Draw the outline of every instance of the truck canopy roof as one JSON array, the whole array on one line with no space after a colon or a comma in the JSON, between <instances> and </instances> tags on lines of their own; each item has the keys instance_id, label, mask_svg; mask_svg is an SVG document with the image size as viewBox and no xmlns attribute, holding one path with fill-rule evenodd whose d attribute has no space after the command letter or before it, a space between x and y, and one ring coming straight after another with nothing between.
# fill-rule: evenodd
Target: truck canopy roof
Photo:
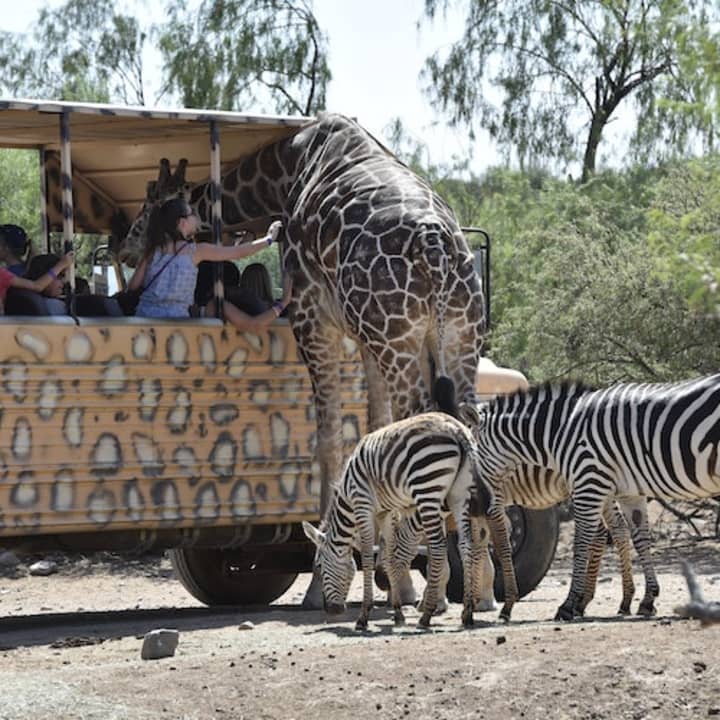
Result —
<instances>
[{"instance_id":1,"label":"truck canopy roof","mask_svg":"<svg viewBox=\"0 0 720 720\"><path fill-rule=\"evenodd\" d=\"M145 198L146 182L157 177L160 158L167 157L173 166L181 158L188 158L186 179L193 183L205 180L210 174L210 122L214 120L218 129L223 169L231 167L241 158L296 132L315 118L298 116L278 116L232 112L184 109L178 110L86 103L0 98L0 148L33 149L60 152L60 117L68 112L74 185L78 181L87 185L131 218L137 214Z\"/></svg>"}]
</instances>

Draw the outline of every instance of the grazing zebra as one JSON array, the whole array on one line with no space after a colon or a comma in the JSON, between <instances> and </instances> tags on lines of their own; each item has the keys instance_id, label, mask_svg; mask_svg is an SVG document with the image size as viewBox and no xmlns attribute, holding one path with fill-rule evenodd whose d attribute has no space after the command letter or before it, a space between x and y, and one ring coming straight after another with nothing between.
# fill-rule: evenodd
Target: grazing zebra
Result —
<instances>
[{"instance_id":1,"label":"grazing zebra","mask_svg":"<svg viewBox=\"0 0 720 720\"><path fill-rule=\"evenodd\" d=\"M573 574L569 594L558 610L557 619L572 619L582 606L585 591L589 549L607 506L617 498L626 508L635 505L632 515L642 512L637 501L647 497L694 499L720 494L720 466L717 447L720 443L720 375L675 383L657 384L624 383L600 390L590 390L579 384L546 385L497 398L477 410L465 405L464 411L473 414L483 480L494 488L503 476L519 462L550 468L566 477L572 492L575 526ZM499 554L507 587L517 593L508 541ZM635 539L642 562L649 563L650 535ZM488 509L489 519L503 510L493 506Z\"/></svg>"},{"instance_id":2,"label":"grazing zebra","mask_svg":"<svg viewBox=\"0 0 720 720\"><path fill-rule=\"evenodd\" d=\"M494 489L496 498L506 506L515 505L538 510L550 507L569 498L570 492L566 481L558 472L537 466L522 464L515 467ZM604 508L602 524L592 541L585 594L579 608L581 615L594 596L600 564L609 532L620 558L623 591L619 614L628 615L635 590L632 572L631 546L628 525L615 505ZM408 569L417 552L422 533L422 526L416 513L407 517L398 529L395 554L395 562ZM492 590L493 569L491 564L484 562L482 572L475 572L473 595L475 599L475 609L493 609ZM646 577L646 594L639 606L639 614L654 614L653 600L657 595L657 582L652 565ZM388 560L388 551L382 542L377 563L381 573ZM482 536L482 551L487 547L487 538ZM644 513L645 499L641 498L640 502Z\"/></svg>"},{"instance_id":3,"label":"grazing zebra","mask_svg":"<svg viewBox=\"0 0 720 720\"><path fill-rule=\"evenodd\" d=\"M352 549L356 535L359 539L364 583L363 599L356 629L366 629L373 598L372 574L376 519L388 548L389 557L394 558L398 515L417 513L427 539L429 557L427 583L419 626L427 628L449 574L447 559L443 505L450 509L458 526L459 540L464 572L472 578L476 559L470 546L477 527L470 519L470 514L481 515L492 502L491 492L478 475L478 457L472 434L461 422L442 413L425 413L386 426L363 437L352 453L334 492L320 530L307 523L303 523L306 534L317 546L315 562L321 574L326 611L330 614L344 612L347 593L355 571ZM396 625L404 622L399 595L395 561L388 564L391 597ZM472 624L473 599L469 582L464 595L462 621L465 626ZM475 502L471 504L471 491L475 492ZM495 534L505 529L491 528Z\"/></svg>"}]
</instances>

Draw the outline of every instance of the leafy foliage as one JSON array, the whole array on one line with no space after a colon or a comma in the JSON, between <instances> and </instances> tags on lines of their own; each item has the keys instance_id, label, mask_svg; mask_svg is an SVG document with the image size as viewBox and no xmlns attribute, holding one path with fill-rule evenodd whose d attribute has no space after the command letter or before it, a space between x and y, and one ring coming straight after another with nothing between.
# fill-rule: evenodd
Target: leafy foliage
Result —
<instances>
[{"instance_id":1,"label":"leafy foliage","mask_svg":"<svg viewBox=\"0 0 720 720\"><path fill-rule=\"evenodd\" d=\"M534 381L571 376L599 384L628 379L655 381L675 379L716 371L720 328L720 314L697 306L689 292L687 265L679 273L676 243L661 244L656 240L658 213L670 186L679 197L691 197L694 185L687 180L682 188L676 167L649 172L644 170L601 174L583 187L539 175L531 176L505 171L491 171L481 184L483 223L493 236L493 329L489 343L490 353L499 363L520 369ZM720 211L720 199L711 193L701 220L687 231L687 246L702 242L717 217L711 210ZM694 167L692 162L678 167Z\"/></svg>"},{"instance_id":2,"label":"leafy foliage","mask_svg":"<svg viewBox=\"0 0 720 720\"><path fill-rule=\"evenodd\" d=\"M693 131L711 145L712 127L706 108L716 99L719 38L708 29L720 18L720 12L714 0L605 0L601 3L594 0L506 0L502 2L479 2L467 1L465 33L444 57L438 52L427 60L423 75L434 106L449 114L452 123L472 126L477 121L510 154L515 153L522 169L550 160L566 163L582 158L582 180L586 182L595 171L598 149L608 124L633 101L637 128L630 146L647 158L652 150L684 149ZM431 19L454 3L450 0L425 0L426 16ZM710 69L714 59L715 74L698 79L690 73L699 68ZM581 126L587 128L582 145L578 141ZM490 99L499 94L497 104Z\"/></svg>"},{"instance_id":3,"label":"leafy foliage","mask_svg":"<svg viewBox=\"0 0 720 720\"><path fill-rule=\"evenodd\" d=\"M204 0L196 14L185 10L180 5L170 5L168 22L160 34L160 46L166 63L168 87L179 91L184 106L235 110L267 105L267 99L271 98L276 112L311 114L324 107L326 86L331 77L327 61L327 41L312 13L310 5L302 0Z\"/></svg>"},{"instance_id":4,"label":"leafy foliage","mask_svg":"<svg viewBox=\"0 0 720 720\"><path fill-rule=\"evenodd\" d=\"M0 88L11 95L66 100L113 102L135 105L146 105L147 82L145 69L151 45L157 42L162 58L159 97L165 97L165 104L214 109L266 111L311 114L324 107L326 87L331 77L327 62L327 42L314 17L309 0L207 0L187 10L184 3L166 2L165 21L154 26L141 15L118 12L114 0L68 0L57 9L43 8L30 36L0 32L0 63L4 69Z\"/></svg>"}]
</instances>

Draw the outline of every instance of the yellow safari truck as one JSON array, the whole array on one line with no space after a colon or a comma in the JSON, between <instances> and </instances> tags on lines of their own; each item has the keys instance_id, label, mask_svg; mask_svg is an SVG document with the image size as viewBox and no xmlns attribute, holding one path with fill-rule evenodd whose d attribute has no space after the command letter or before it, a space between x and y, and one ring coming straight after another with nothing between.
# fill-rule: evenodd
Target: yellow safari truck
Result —
<instances>
[{"instance_id":1,"label":"yellow safari truck","mask_svg":"<svg viewBox=\"0 0 720 720\"><path fill-rule=\"evenodd\" d=\"M144 203L147 181L157 177L159 158L188 158L187 181L203 182L263 146L293 133L313 119L202 111L166 111L88 104L0 100L0 148L38 149L42 224L45 248L57 250L79 233L109 238L111 275L98 272L91 285L95 292L64 303L10 289L0 324L0 546L24 549L143 551L170 549L179 580L198 599L208 604L265 604L283 595L300 572L310 571L313 553L301 529L301 520L319 520L319 488L314 471L315 425L311 386L286 319L279 319L264 333L242 333L216 319L160 320L121 316L108 293L125 282L117 242ZM513 510L513 540L522 594L540 582L552 559L557 537L556 515ZM342 368L343 435L348 452L361 436L367 419L363 367L350 341ZM481 380L492 393L495 374L486 372ZM217 232L232 233L242 228L225 227Z\"/></svg>"}]
</instances>

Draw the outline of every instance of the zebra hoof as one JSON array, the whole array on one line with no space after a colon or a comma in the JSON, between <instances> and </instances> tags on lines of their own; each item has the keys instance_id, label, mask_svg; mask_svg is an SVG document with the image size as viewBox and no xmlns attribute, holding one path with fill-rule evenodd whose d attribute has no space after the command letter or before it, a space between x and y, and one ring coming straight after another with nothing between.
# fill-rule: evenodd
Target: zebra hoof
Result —
<instances>
[{"instance_id":1,"label":"zebra hoof","mask_svg":"<svg viewBox=\"0 0 720 720\"><path fill-rule=\"evenodd\" d=\"M474 626L474 621L472 611L467 612L463 611L462 616L462 626L465 628L470 628Z\"/></svg>"},{"instance_id":2,"label":"zebra hoof","mask_svg":"<svg viewBox=\"0 0 720 720\"><path fill-rule=\"evenodd\" d=\"M368 628L368 620L366 619L361 618L359 619L358 619L355 626L355 630L358 631L366 631Z\"/></svg>"},{"instance_id":3,"label":"zebra hoof","mask_svg":"<svg viewBox=\"0 0 720 720\"><path fill-rule=\"evenodd\" d=\"M405 625L405 619L404 614L400 611L395 611L394 616L394 623L395 627L401 627Z\"/></svg>"},{"instance_id":4,"label":"zebra hoof","mask_svg":"<svg viewBox=\"0 0 720 720\"><path fill-rule=\"evenodd\" d=\"M421 617L418 622L418 628L426 630L430 628L430 624L431 614L429 613L424 613Z\"/></svg>"},{"instance_id":5,"label":"zebra hoof","mask_svg":"<svg viewBox=\"0 0 720 720\"><path fill-rule=\"evenodd\" d=\"M618 610L617 614L621 616L628 616L632 613L631 612L629 607L622 605Z\"/></svg>"},{"instance_id":6,"label":"zebra hoof","mask_svg":"<svg viewBox=\"0 0 720 720\"><path fill-rule=\"evenodd\" d=\"M564 621L571 621L574 619L575 615L572 609L562 605L558 610L555 616L555 620Z\"/></svg>"},{"instance_id":7,"label":"zebra hoof","mask_svg":"<svg viewBox=\"0 0 720 720\"><path fill-rule=\"evenodd\" d=\"M651 617L656 614L656 610L653 604L644 604L642 602L638 608L637 615L644 617Z\"/></svg>"}]
</instances>

